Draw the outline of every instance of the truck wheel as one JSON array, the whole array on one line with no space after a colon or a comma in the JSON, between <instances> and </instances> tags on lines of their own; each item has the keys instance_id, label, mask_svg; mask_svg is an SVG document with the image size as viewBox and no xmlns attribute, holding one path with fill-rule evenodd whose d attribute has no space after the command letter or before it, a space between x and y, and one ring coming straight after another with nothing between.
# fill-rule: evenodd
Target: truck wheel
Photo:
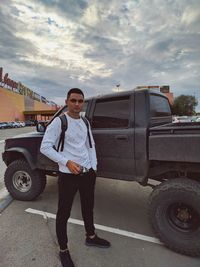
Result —
<instances>
[{"instance_id":1,"label":"truck wheel","mask_svg":"<svg viewBox=\"0 0 200 267\"><path fill-rule=\"evenodd\" d=\"M149 214L152 226L160 239L167 247L177 252L188 255L193 256L200 256L200 187L200 183L196 181L190 180L186 178L178 178L161 183L155 188L150 197Z\"/></svg>"},{"instance_id":2,"label":"truck wheel","mask_svg":"<svg viewBox=\"0 0 200 267\"><path fill-rule=\"evenodd\" d=\"M41 194L44 190L46 183L46 176L40 173L36 170L32 170L29 165L25 160L16 160L9 165L6 170L4 178L5 184L7 189L13 198L18 200L22 200L26 201L33 200Z\"/></svg>"}]
</instances>

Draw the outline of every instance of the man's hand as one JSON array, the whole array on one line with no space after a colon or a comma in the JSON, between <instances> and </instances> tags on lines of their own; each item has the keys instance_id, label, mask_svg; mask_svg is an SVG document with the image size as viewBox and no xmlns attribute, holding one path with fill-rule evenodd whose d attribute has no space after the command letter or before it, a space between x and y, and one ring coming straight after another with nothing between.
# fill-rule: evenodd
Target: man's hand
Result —
<instances>
[{"instance_id":1,"label":"man's hand","mask_svg":"<svg viewBox=\"0 0 200 267\"><path fill-rule=\"evenodd\" d=\"M66 164L66 165L71 172L71 173L75 174L79 174L81 170L81 166L78 164L70 160L68 160Z\"/></svg>"}]
</instances>

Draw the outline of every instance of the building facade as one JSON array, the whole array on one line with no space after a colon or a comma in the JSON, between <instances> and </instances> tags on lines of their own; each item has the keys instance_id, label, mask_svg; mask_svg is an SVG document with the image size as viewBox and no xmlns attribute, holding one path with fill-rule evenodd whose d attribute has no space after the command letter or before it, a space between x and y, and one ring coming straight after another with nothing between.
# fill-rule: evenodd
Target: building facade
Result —
<instances>
[{"instance_id":1,"label":"building facade","mask_svg":"<svg viewBox=\"0 0 200 267\"><path fill-rule=\"evenodd\" d=\"M13 121L23 121L31 119L42 119L42 116L40 116L39 112L38 113L37 117L31 115L31 111L43 111L47 111L47 115L49 111L54 110L56 111L59 108L55 105L50 105L34 99L28 96L24 95L22 95L7 88L0 87L0 122L4 122L4 121L8 122ZM25 115L26 111L30 111L30 115Z\"/></svg>"},{"instance_id":2,"label":"building facade","mask_svg":"<svg viewBox=\"0 0 200 267\"><path fill-rule=\"evenodd\" d=\"M30 119L34 120L43 119L42 117L52 116L55 112L59 107L53 101L48 101L45 97L40 95L24 85L20 82L16 82L9 77L8 73L3 74L3 69L4 68L0 67L0 122L21 121L29 120Z\"/></svg>"}]
</instances>

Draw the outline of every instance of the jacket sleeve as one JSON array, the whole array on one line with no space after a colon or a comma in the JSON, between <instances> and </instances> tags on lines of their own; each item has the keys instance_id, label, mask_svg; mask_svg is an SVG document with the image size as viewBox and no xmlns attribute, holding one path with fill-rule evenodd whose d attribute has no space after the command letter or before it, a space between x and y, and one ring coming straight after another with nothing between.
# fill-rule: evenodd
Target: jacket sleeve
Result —
<instances>
[{"instance_id":1,"label":"jacket sleeve","mask_svg":"<svg viewBox=\"0 0 200 267\"><path fill-rule=\"evenodd\" d=\"M60 164L66 165L68 159L66 158L60 153L55 150L54 147L57 147L61 132L61 120L57 117L48 125L43 138L40 148L40 152L46 156L50 159L57 163L62 163Z\"/></svg>"}]
</instances>

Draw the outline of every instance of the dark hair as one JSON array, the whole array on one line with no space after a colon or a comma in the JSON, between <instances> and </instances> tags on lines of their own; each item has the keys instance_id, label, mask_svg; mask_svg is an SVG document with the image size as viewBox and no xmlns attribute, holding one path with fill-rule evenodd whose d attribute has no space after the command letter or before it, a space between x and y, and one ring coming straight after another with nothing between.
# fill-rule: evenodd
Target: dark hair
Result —
<instances>
[{"instance_id":1,"label":"dark hair","mask_svg":"<svg viewBox=\"0 0 200 267\"><path fill-rule=\"evenodd\" d=\"M67 100L69 98L72 93L81 94L83 97L84 99L84 94L81 89L77 88L72 88L68 91L67 96Z\"/></svg>"}]
</instances>

